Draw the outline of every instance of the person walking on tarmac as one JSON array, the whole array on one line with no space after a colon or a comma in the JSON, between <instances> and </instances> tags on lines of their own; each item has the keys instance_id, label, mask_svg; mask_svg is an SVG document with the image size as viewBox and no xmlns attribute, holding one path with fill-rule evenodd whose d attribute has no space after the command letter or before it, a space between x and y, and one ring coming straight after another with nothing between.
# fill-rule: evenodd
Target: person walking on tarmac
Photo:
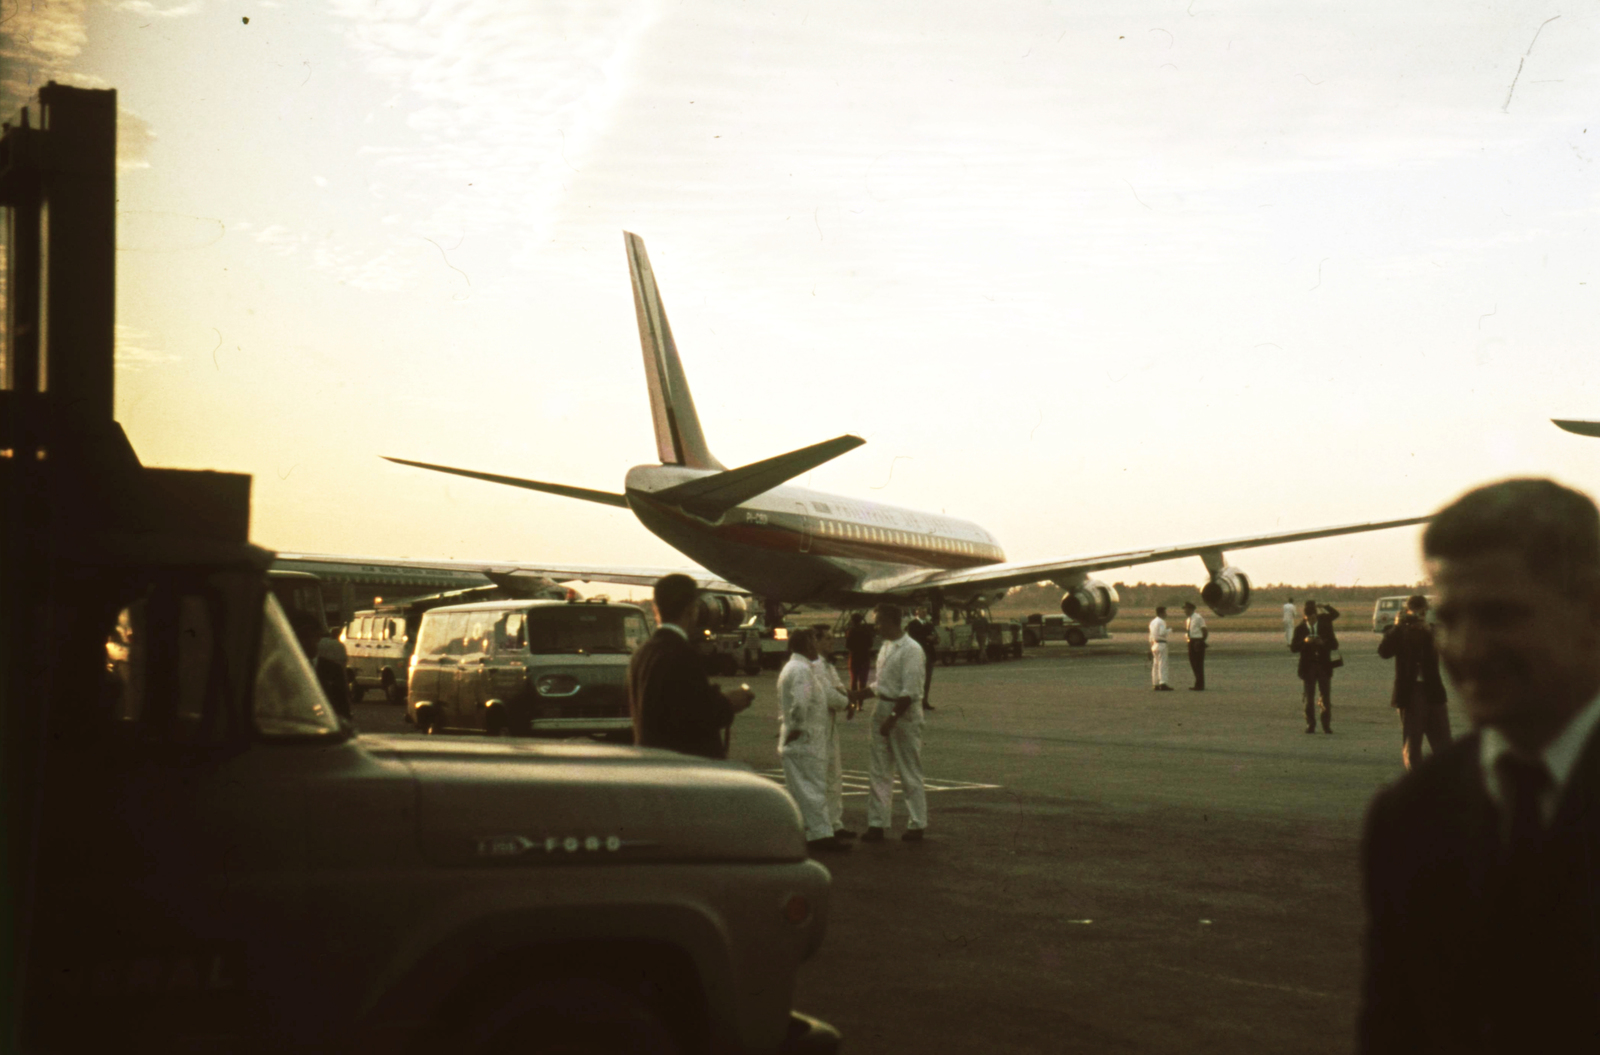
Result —
<instances>
[{"instance_id":1,"label":"person walking on tarmac","mask_svg":"<svg viewBox=\"0 0 1600 1055\"><path fill-rule=\"evenodd\" d=\"M1156 606L1155 615L1148 626L1148 640L1151 658L1151 677L1154 691L1173 691L1167 680L1168 676L1168 652L1169 628L1165 620L1166 610L1165 606Z\"/></svg>"},{"instance_id":2,"label":"person walking on tarmac","mask_svg":"<svg viewBox=\"0 0 1600 1055\"><path fill-rule=\"evenodd\" d=\"M1316 712L1313 707L1320 691L1322 726L1324 733L1331 734L1331 682L1333 670L1343 662L1338 656L1339 643L1331 625L1340 615L1331 605L1319 607L1315 601L1309 599L1304 606L1305 618L1296 627L1289 648L1300 656L1296 672L1303 682L1305 707L1306 733L1316 733Z\"/></svg>"},{"instance_id":3,"label":"person walking on tarmac","mask_svg":"<svg viewBox=\"0 0 1600 1055\"><path fill-rule=\"evenodd\" d=\"M826 770L826 799L827 814L835 839L856 839L857 833L844 827L843 812L842 762L839 725L841 714L848 721L855 713L849 706L847 693L834 666L832 656L832 632L827 624L818 624L813 631L817 657L813 662L818 680L827 703L828 711L827 761Z\"/></svg>"},{"instance_id":4,"label":"person walking on tarmac","mask_svg":"<svg viewBox=\"0 0 1600 1055\"><path fill-rule=\"evenodd\" d=\"M1195 679L1190 691L1205 691L1205 660L1208 643L1209 632L1204 619L1198 612L1193 602L1186 602L1183 606L1187 617L1186 632L1188 659Z\"/></svg>"},{"instance_id":5,"label":"person walking on tarmac","mask_svg":"<svg viewBox=\"0 0 1600 1055\"><path fill-rule=\"evenodd\" d=\"M872 666L872 652L875 639L875 632L872 626L865 624L862 612L852 613L845 637L845 645L848 657L851 694L856 693L868 687Z\"/></svg>"},{"instance_id":6,"label":"person walking on tarmac","mask_svg":"<svg viewBox=\"0 0 1600 1055\"><path fill-rule=\"evenodd\" d=\"M876 609L875 624L884 643L879 650L872 687L852 694L855 699L877 698L870 722L870 792L867 830L861 841L882 842L892 817L893 780L898 770L908 814L908 824L901 841L921 842L928 823L925 788L920 755L923 712L919 704L923 681L924 656L920 647L903 633L899 606L884 603Z\"/></svg>"},{"instance_id":7,"label":"person walking on tarmac","mask_svg":"<svg viewBox=\"0 0 1600 1055\"><path fill-rule=\"evenodd\" d=\"M808 849L813 852L848 851L851 846L835 837L826 802L829 708L822 684L814 665L818 657L812 630L796 629L789 637L790 658L778 677L780 724L778 749L788 791L799 808L804 826Z\"/></svg>"},{"instance_id":8,"label":"person walking on tarmac","mask_svg":"<svg viewBox=\"0 0 1600 1055\"><path fill-rule=\"evenodd\" d=\"M1408 598L1405 609L1392 625L1385 628L1378 650L1380 657L1396 660L1391 704L1400 712L1402 730L1402 762L1408 772L1421 761L1424 736L1436 756L1452 743L1446 690L1442 681L1432 628L1427 623L1428 600L1420 594Z\"/></svg>"},{"instance_id":9,"label":"person walking on tarmac","mask_svg":"<svg viewBox=\"0 0 1600 1055\"><path fill-rule=\"evenodd\" d=\"M1298 621L1298 611L1291 596L1287 598L1282 608L1282 622L1286 646L1292 643L1294 631Z\"/></svg>"}]
</instances>

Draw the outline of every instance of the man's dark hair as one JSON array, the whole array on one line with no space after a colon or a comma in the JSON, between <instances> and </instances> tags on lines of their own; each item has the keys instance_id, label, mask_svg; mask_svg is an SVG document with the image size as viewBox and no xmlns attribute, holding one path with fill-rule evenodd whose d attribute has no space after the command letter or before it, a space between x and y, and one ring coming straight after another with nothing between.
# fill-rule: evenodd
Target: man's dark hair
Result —
<instances>
[{"instance_id":1,"label":"man's dark hair","mask_svg":"<svg viewBox=\"0 0 1600 1055\"><path fill-rule=\"evenodd\" d=\"M1426 612L1429 606L1427 598L1422 594L1410 596L1406 603L1407 610L1420 613Z\"/></svg>"},{"instance_id":2,"label":"man's dark hair","mask_svg":"<svg viewBox=\"0 0 1600 1055\"><path fill-rule=\"evenodd\" d=\"M1157 606L1155 609L1155 614L1158 616L1163 616L1166 614L1167 610L1166 606Z\"/></svg>"},{"instance_id":3,"label":"man's dark hair","mask_svg":"<svg viewBox=\"0 0 1600 1055\"><path fill-rule=\"evenodd\" d=\"M1315 616L1317 613L1317 603L1313 600L1309 600L1305 602L1303 609L1304 613L1309 616Z\"/></svg>"},{"instance_id":4,"label":"man's dark hair","mask_svg":"<svg viewBox=\"0 0 1600 1055\"><path fill-rule=\"evenodd\" d=\"M674 621L685 613L690 606L698 599L699 590L694 580L686 574L675 573L661 577L653 586L653 600L661 619L665 621Z\"/></svg>"},{"instance_id":5,"label":"man's dark hair","mask_svg":"<svg viewBox=\"0 0 1600 1055\"><path fill-rule=\"evenodd\" d=\"M791 653L800 654L807 649L814 647L814 639L813 630L806 628L800 628L790 632L788 642L788 649Z\"/></svg>"},{"instance_id":6,"label":"man's dark hair","mask_svg":"<svg viewBox=\"0 0 1600 1055\"><path fill-rule=\"evenodd\" d=\"M891 603L883 603L876 606L875 613L891 620L897 625L902 622L902 611L898 605Z\"/></svg>"},{"instance_id":7,"label":"man's dark hair","mask_svg":"<svg viewBox=\"0 0 1600 1055\"><path fill-rule=\"evenodd\" d=\"M1583 589L1600 577L1600 511L1589 496L1546 479L1516 478L1482 486L1459 497L1434 515L1423 536L1424 558L1467 558L1506 549L1519 554L1526 569L1535 577L1568 594Z\"/></svg>"}]
</instances>

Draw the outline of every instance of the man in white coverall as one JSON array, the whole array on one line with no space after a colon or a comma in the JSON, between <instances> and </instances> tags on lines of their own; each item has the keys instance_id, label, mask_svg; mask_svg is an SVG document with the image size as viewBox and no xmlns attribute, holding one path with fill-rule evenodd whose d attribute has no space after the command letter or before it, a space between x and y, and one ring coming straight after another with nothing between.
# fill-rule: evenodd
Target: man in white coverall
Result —
<instances>
[{"instance_id":1,"label":"man in white coverall","mask_svg":"<svg viewBox=\"0 0 1600 1055\"><path fill-rule=\"evenodd\" d=\"M826 778L829 725L827 700L814 665L817 655L812 632L806 628L791 632L789 644L792 655L777 679L780 714L779 750L787 789L799 808L805 828L808 849L813 852L848 850L851 844L835 839L826 804Z\"/></svg>"},{"instance_id":2,"label":"man in white coverall","mask_svg":"<svg viewBox=\"0 0 1600 1055\"><path fill-rule=\"evenodd\" d=\"M921 733L924 717L920 704L924 684L925 656L922 647L903 632L899 606L884 603L875 610L875 626L884 643L878 653L872 685L856 694L857 699L877 699L870 721L870 792L867 830L861 839L865 842L882 842L892 817L893 779L898 769L909 819L902 841L921 842L927 825L926 797L920 757Z\"/></svg>"},{"instance_id":3,"label":"man in white coverall","mask_svg":"<svg viewBox=\"0 0 1600 1055\"><path fill-rule=\"evenodd\" d=\"M1286 644L1292 644L1294 631L1299 619L1299 614L1292 597L1288 597L1282 608L1282 622Z\"/></svg>"},{"instance_id":4,"label":"man in white coverall","mask_svg":"<svg viewBox=\"0 0 1600 1055\"><path fill-rule=\"evenodd\" d=\"M1158 606L1148 628L1148 639L1151 656L1151 677L1154 691L1173 691L1167 681L1168 675L1168 647L1169 629L1165 620L1166 610L1165 606Z\"/></svg>"},{"instance_id":5,"label":"man in white coverall","mask_svg":"<svg viewBox=\"0 0 1600 1055\"><path fill-rule=\"evenodd\" d=\"M814 639L817 655L814 665L820 686L826 700L829 714L828 723L829 732L826 774L826 799L827 813L835 838L848 840L857 838L857 833L843 826L843 798L842 765L839 724L842 718L853 717L853 710L849 709L848 694L832 662L832 632L825 623L814 628Z\"/></svg>"}]
</instances>

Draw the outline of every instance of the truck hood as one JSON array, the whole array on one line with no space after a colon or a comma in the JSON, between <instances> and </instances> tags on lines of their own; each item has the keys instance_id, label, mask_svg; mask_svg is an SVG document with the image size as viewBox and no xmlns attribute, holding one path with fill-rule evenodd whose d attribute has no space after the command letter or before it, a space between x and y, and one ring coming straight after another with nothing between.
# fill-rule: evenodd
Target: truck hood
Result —
<instances>
[{"instance_id":1,"label":"truck hood","mask_svg":"<svg viewBox=\"0 0 1600 1055\"><path fill-rule=\"evenodd\" d=\"M418 835L424 855L439 864L454 866L588 866L645 861L794 861L806 857L803 827L796 805L784 790L740 763L709 761L662 750L479 737L365 736L358 741L372 755L405 764L418 782Z\"/></svg>"}]
</instances>

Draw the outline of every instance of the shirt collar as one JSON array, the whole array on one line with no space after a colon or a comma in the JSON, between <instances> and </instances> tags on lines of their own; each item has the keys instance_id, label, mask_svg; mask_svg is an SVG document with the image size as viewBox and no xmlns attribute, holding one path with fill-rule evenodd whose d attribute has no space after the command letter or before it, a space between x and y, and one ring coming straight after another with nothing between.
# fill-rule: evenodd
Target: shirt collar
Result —
<instances>
[{"instance_id":1,"label":"shirt collar","mask_svg":"<svg viewBox=\"0 0 1600 1055\"><path fill-rule=\"evenodd\" d=\"M1541 812L1547 824L1553 819L1556 806L1600 718L1600 696L1595 697L1571 719L1559 735L1545 747L1539 756L1549 771L1551 782L1541 803ZM1498 805L1505 804L1506 792L1496 764L1501 757L1512 752L1511 744L1498 729L1486 726L1481 730L1479 760L1489 794Z\"/></svg>"},{"instance_id":2,"label":"shirt collar","mask_svg":"<svg viewBox=\"0 0 1600 1055\"><path fill-rule=\"evenodd\" d=\"M683 627L671 622L662 622L658 625L660 629L667 629L672 631L686 641L688 640L688 633Z\"/></svg>"}]
</instances>

